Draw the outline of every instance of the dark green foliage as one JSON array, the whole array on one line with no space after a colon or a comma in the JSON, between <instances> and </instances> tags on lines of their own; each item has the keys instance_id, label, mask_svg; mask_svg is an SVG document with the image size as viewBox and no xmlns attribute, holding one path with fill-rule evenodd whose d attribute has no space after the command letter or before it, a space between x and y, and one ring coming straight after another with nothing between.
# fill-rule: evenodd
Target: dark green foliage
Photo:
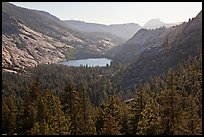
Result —
<instances>
[{"instance_id":1,"label":"dark green foliage","mask_svg":"<svg viewBox=\"0 0 204 137\"><path fill-rule=\"evenodd\" d=\"M161 118L160 114L161 114L160 106L154 99L150 97L150 98L147 102L145 106L145 107L141 113L141 118L139 122L138 123L137 129L137 133L143 135L157 135L163 133L162 130L164 129L162 129L163 127L161 123Z\"/></svg>"},{"instance_id":2,"label":"dark green foliage","mask_svg":"<svg viewBox=\"0 0 204 137\"><path fill-rule=\"evenodd\" d=\"M103 125L101 129L101 133L99 134L106 135L119 135L121 134L122 122L122 112L121 108L122 110L121 101L119 100L120 99L114 96L111 96L107 104L106 103L102 109L103 113Z\"/></svg>"},{"instance_id":3,"label":"dark green foliage","mask_svg":"<svg viewBox=\"0 0 204 137\"><path fill-rule=\"evenodd\" d=\"M3 73L3 78L5 79L2 84L3 88L3 94L14 94L21 95L25 89L38 84L38 88L43 92L47 89L51 89L54 94L58 96L62 96L64 89L67 85L68 81L74 83L76 89L80 88L81 83L87 82L87 91L86 91L91 102L95 105L100 105L101 102L108 99L107 94L112 96L117 89L120 82L122 78L122 73L126 67L120 64L113 65L109 67L93 67L95 68L87 67L68 67L63 65L51 64L41 64L34 68L26 68L27 73L22 72L22 75L7 73ZM32 92L33 96L37 93Z\"/></svg>"},{"instance_id":4,"label":"dark green foliage","mask_svg":"<svg viewBox=\"0 0 204 137\"><path fill-rule=\"evenodd\" d=\"M123 77L122 73L125 67L117 65L111 65L110 67L98 68L81 67L77 68L54 65L42 65L36 68L29 70L27 75L22 75L7 73L3 73L2 116L2 134L43 135L93 135L97 134L112 135L176 135L198 135L202 134L202 57L201 55L197 57L188 59L176 69L169 69L165 77L153 77L151 82L138 86L134 90L131 95L127 93L126 97L131 97L131 99L124 101L125 98L124 93L126 92L120 85Z\"/></svg>"},{"instance_id":5,"label":"dark green foliage","mask_svg":"<svg viewBox=\"0 0 204 137\"><path fill-rule=\"evenodd\" d=\"M143 109L144 109L146 101L147 101L147 93L145 96L145 89L146 87L145 86L141 88L140 87L138 88L137 89L135 97L133 101L131 101L129 112L130 114L129 121L130 125L131 125L129 133L134 135L137 134L137 129L138 123L141 119L142 118L141 114Z\"/></svg>"}]
</instances>

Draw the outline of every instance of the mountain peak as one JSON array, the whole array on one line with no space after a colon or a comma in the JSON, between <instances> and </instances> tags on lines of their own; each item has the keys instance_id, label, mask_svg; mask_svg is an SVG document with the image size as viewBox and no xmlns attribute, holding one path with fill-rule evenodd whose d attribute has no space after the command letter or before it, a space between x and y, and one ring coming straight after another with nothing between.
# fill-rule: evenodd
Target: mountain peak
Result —
<instances>
[{"instance_id":1,"label":"mountain peak","mask_svg":"<svg viewBox=\"0 0 204 137\"><path fill-rule=\"evenodd\" d=\"M154 18L150 20L147 22L152 22L156 21L161 22L159 18Z\"/></svg>"},{"instance_id":2,"label":"mountain peak","mask_svg":"<svg viewBox=\"0 0 204 137\"><path fill-rule=\"evenodd\" d=\"M176 25L176 23L165 23L158 18L155 18L150 20L146 23L144 23L146 24L142 27L148 29L153 29L158 28L163 26L168 27L170 27Z\"/></svg>"}]
</instances>

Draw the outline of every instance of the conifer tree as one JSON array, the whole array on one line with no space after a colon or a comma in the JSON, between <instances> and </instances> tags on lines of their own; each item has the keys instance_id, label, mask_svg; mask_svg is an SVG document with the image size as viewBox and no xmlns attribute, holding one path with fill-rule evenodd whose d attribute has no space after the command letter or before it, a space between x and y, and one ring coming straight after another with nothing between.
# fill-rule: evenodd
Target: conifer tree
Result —
<instances>
[{"instance_id":1,"label":"conifer tree","mask_svg":"<svg viewBox=\"0 0 204 137\"><path fill-rule=\"evenodd\" d=\"M62 107L58 98L51 93L53 92L47 91L44 93L43 100L45 102L46 110L47 108L46 115L46 119L45 124L46 122L49 126L51 134L56 134L60 135L64 134L66 135L70 134L70 117L65 115L63 111L62 112Z\"/></svg>"},{"instance_id":2,"label":"conifer tree","mask_svg":"<svg viewBox=\"0 0 204 137\"><path fill-rule=\"evenodd\" d=\"M104 121L105 114L104 113L106 112L103 111L105 106L104 104L101 104L99 108L98 106L95 110L96 111L95 115L96 113L95 120L96 118L95 122L96 132L98 135L101 134L102 126L103 128L104 123L105 119Z\"/></svg>"},{"instance_id":3,"label":"conifer tree","mask_svg":"<svg viewBox=\"0 0 204 137\"><path fill-rule=\"evenodd\" d=\"M130 111L129 109L130 117L129 121L130 127L130 134L133 135L137 134L137 127L138 123L141 119L141 113L143 110L145 106L145 103L147 99L147 94L145 93L147 89L146 88L148 87L138 87L136 91L136 94L134 98L133 97L133 101L131 101L130 106Z\"/></svg>"},{"instance_id":4,"label":"conifer tree","mask_svg":"<svg viewBox=\"0 0 204 137\"><path fill-rule=\"evenodd\" d=\"M84 86L80 89L79 100L80 98L79 102L80 102L79 106L80 108L77 114L78 118L78 125L79 123L78 127L79 127L77 132L78 134L87 135L91 135L96 134L95 122L93 106L91 106L85 87Z\"/></svg>"},{"instance_id":5,"label":"conifer tree","mask_svg":"<svg viewBox=\"0 0 204 137\"><path fill-rule=\"evenodd\" d=\"M62 109L66 116L70 116L71 124L71 135L76 135L77 133L77 115L79 107L79 99L78 95L79 96L77 92L72 83L68 83L67 87L66 87L63 95L61 99Z\"/></svg>"},{"instance_id":6,"label":"conifer tree","mask_svg":"<svg viewBox=\"0 0 204 137\"><path fill-rule=\"evenodd\" d=\"M104 124L101 131L101 134L108 135L117 135L121 134L122 122L122 113L120 101L117 97L113 96L111 96L108 103L105 106L103 110L105 115L104 116Z\"/></svg>"},{"instance_id":7,"label":"conifer tree","mask_svg":"<svg viewBox=\"0 0 204 137\"><path fill-rule=\"evenodd\" d=\"M2 127L4 132L10 135L11 135L15 133L16 133L17 127L17 116L18 110L16 102L16 97L12 95L5 97L3 97L2 112Z\"/></svg>"},{"instance_id":8,"label":"conifer tree","mask_svg":"<svg viewBox=\"0 0 204 137\"><path fill-rule=\"evenodd\" d=\"M178 118L181 112L181 108L182 96L178 91L177 89L176 82L177 76L173 70L173 69L170 68L168 71L166 78L164 82L162 90L160 95L158 95L158 103L162 106L161 111L162 111L161 116L164 127L164 134L173 135L171 134L176 134L178 125L179 123Z\"/></svg>"},{"instance_id":9,"label":"conifer tree","mask_svg":"<svg viewBox=\"0 0 204 137\"><path fill-rule=\"evenodd\" d=\"M138 124L137 130L138 128L138 134L145 135L157 135L163 133L162 128L161 121L160 110L161 112L160 107L160 105L152 98L150 98L147 102L145 106L145 107L141 113L142 117Z\"/></svg>"},{"instance_id":10,"label":"conifer tree","mask_svg":"<svg viewBox=\"0 0 204 137\"><path fill-rule=\"evenodd\" d=\"M124 103L122 106L122 112L123 110L122 114L123 112L122 125L121 133L124 135L130 135L130 127L129 120L130 118L128 110L129 109L128 105Z\"/></svg>"},{"instance_id":11,"label":"conifer tree","mask_svg":"<svg viewBox=\"0 0 204 137\"><path fill-rule=\"evenodd\" d=\"M179 130L178 134L195 135L201 135L202 133L202 121L200 116L199 115L199 107L196 103L196 97L192 96L194 95L188 95L190 96L186 98L186 107L184 111L183 110L180 118L180 121Z\"/></svg>"}]
</instances>

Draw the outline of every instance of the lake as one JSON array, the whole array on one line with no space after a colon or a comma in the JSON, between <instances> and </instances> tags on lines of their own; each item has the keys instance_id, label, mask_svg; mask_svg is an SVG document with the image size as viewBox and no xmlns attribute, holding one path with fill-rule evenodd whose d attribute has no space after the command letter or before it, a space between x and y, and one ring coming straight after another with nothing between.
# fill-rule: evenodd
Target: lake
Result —
<instances>
[{"instance_id":1,"label":"lake","mask_svg":"<svg viewBox=\"0 0 204 137\"><path fill-rule=\"evenodd\" d=\"M87 65L89 67L93 67L98 66L102 67L107 65L108 64L109 66L112 60L105 58L91 58L89 59L73 60L72 60L61 62L58 64L63 64L69 66L85 66Z\"/></svg>"}]
</instances>

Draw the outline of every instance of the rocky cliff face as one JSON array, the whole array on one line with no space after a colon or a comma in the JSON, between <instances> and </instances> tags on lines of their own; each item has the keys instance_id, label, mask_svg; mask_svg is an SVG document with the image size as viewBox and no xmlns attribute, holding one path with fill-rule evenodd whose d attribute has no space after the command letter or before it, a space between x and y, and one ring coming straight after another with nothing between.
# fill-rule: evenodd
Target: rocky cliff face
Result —
<instances>
[{"instance_id":1,"label":"rocky cliff face","mask_svg":"<svg viewBox=\"0 0 204 137\"><path fill-rule=\"evenodd\" d=\"M18 68L23 68L27 66L35 66L39 63L53 63L61 61L66 59L64 53L64 51L68 48L73 48L72 46L63 43L58 40L35 31L25 25L18 22L16 23L19 27L18 31L20 32L17 34L10 34L12 35L4 34L2 36L2 63L3 67L10 67L12 66Z\"/></svg>"},{"instance_id":2,"label":"rocky cliff face","mask_svg":"<svg viewBox=\"0 0 204 137\"><path fill-rule=\"evenodd\" d=\"M4 68L15 69L24 68L27 66L35 66L40 63L54 63L59 62L65 60L91 57L100 55L109 49L119 44L116 42L118 38L115 38L107 40L106 35L98 35L97 39L91 39L90 36L95 34L86 35L78 31L72 29L66 24L60 20L56 17L46 12L42 11L32 10L21 8L9 3L2 3L2 67Z\"/></svg>"},{"instance_id":3,"label":"rocky cliff face","mask_svg":"<svg viewBox=\"0 0 204 137\"><path fill-rule=\"evenodd\" d=\"M40 22L38 18L43 18L39 13L35 11L31 11L27 9L22 9L8 3L3 3L2 16L2 64L3 68L23 68L27 66L34 66L40 63L53 63L61 61L66 59L65 52L70 48L75 48L76 42L81 44L86 43L81 39L76 36L76 35L69 32L67 28L63 35L59 23L53 23L53 25L48 24L46 29L43 25L38 25L38 22L45 24L48 19L47 14ZM33 23L29 22L32 16L33 17ZM50 32L45 30L49 28ZM36 19L36 23L35 21L34 19Z\"/></svg>"}]
</instances>

